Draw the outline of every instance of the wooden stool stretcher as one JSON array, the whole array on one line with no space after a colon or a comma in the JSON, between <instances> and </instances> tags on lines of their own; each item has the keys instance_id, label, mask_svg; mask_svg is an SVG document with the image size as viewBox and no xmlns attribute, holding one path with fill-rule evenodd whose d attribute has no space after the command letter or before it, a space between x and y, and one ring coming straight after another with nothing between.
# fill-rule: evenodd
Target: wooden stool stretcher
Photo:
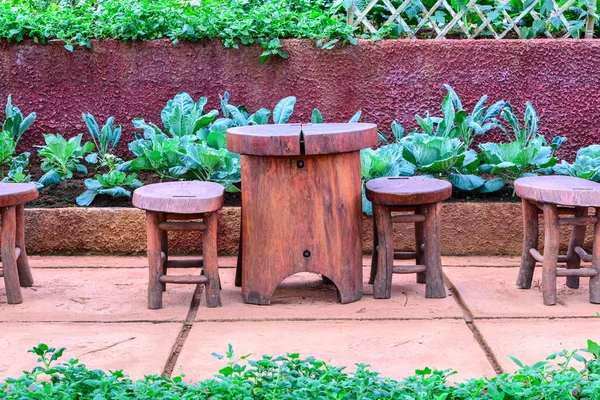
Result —
<instances>
[{"instance_id":1,"label":"wooden stool stretcher","mask_svg":"<svg viewBox=\"0 0 600 400\"><path fill-rule=\"evenodd\" d=\"M439 218L441 210L441 202L451 196L452 186L448 182L424 177L385 177L369 181L366 185L366 196L373 204L374 243L369 283L374 285L374 298L391 298L392 277L394 273L404 274L417 273L417 283L426 283L426 298L444 298L446 295L442 272L440 244ZM415 252L394 252L393 233L392 223L415 223ZM394 259L416 259L416 266L393 266ZM400 215L394 215L395 212L404 212Z\"/></svg>"},{"instance_id":2,"label":"wooden stool stretcher","mask_svg":"<svg viewBox=\"0 0 600 400\"><path fill-rule=\"evenodd\" d=\"M207 307L221 306L219 277L217 259L217 212L223 205L223 186L213 182L193 182L172 182L149 185L136 189L133 196L133 203L136 207L146 210L149 272L148 301L148 309L162 309L162 294L166 289L166 284L205 284ZM203 247L202 258L181 260L169 260L168 241L168 231L202 231ZM202 268L202 275L168 275L169 268Z\"/></svg>"},{"instance_id":3,"label":"wooden stool stretcher","mask_svg":"<svg viewBox=\"0 0 600 400\"><path fill-rule=\"evenodd\" d=\"M557 303L557 277L566 277L566 285L571 288L578 288L580 277L590 277L589 295L591 303L600 303L600 225L599 221L600 211L600 184L578 178L562 176L538 176L518 179L515 183L516 194L522 198L524 234L521 264L516 286L527 290L531 287L536 263L543 263L542 288L544 305L553 305ZM573 226L567 254L559 255L561 225ZM588 254L583 248L586 225L594 225L593 246L593 254ZM545 235L543 256L539 251L539 214L544 216ZM593 263L591 268L581 268L581 261ZM557 267L560 262L566 263L566 269ZM595 208L594 215L588 215L590 208Z\"/></svg>"}]
</instances>

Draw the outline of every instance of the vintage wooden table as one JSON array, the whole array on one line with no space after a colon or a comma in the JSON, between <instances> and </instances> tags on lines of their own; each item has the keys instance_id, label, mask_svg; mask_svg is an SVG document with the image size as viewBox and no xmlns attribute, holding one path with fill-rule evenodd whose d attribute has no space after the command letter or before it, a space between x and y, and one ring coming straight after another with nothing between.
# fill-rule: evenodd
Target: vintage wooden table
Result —
<instances>
[{"instance_id":1,"label":"vintage wooden table","mask_svg":"<svg viewBox=\"0 0 600 400\"><path fill-rule=\"evenodd\" d=\"M301 272L319 273L334 283L338 291L338 298L343 304L359 300L362 295L362 231L360 150L378 144L377 125L362 123L343 124L310 124L264 125L232 128L227 131L227 146L230 151L241 154L242 208L241 247L241 273L242 295L245 302L255 304L269 304L274 290L286 277Z\"/></svg>"}]
</instances>

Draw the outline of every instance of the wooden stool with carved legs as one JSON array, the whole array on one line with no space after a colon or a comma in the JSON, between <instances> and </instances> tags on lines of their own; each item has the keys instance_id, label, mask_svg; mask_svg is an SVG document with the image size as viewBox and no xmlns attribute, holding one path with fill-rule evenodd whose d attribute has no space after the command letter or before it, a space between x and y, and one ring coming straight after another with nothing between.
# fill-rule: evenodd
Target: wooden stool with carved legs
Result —
<instances>
[{"instance_id":1,"label":"wooden stool with carved legs","mask_svg":"<svg viewBox=\"0 0 600 400\"><path fill-rule=\"evenodd\" d=\"M579 277L590 277L589 295L591 303L600 303L600 225L599 221L600 211L600 184L579 178L564 176L541 176L522 178L515 181L516 194L522 198L524 235L521 264L517 284L519 288L527 289L531 287L535 267L538 262L543 264L542 277L542 288L544 305L555 305L557 301L557 277L566 277L566 285L571 288L579 288ZM573 226L567 254L559 255L561 225ZM586 225L594 225L593 251L590 255L583 249ZM543 256L538 250L539 240L539 226L538 217L543 214L545 231ZM591 268L580 268L581 261L592 262ZM566 262L566 269L557 267L558 262ZM588 215L590 207L595 209L594 215Z\"/></svg>"},{"instance_id":2,"label":"wooden stool with carved legs","mask_svg":"<svg viewBox=\"0 0 600 400\"><path fill-rule=\"evenodd\" d=\"M366 185L366 196L373 204L374 243L370 278L369 283L374 285L374 298L391 298L392 273L417 273L417 283L426 283L426 298L444 298L446 295L442 272L440 245L440 234L439 219L442 201L451 196L452 185L445 181L422 177L385 177L369 181ZM393 223L415 223L415 252L394 252ZM393 266L394 259L416 259L416 266ZM394 216L394 212L404 212Z\"/></svg>"},{"instance_id":3,"label":"wooden stool with carved legs","mask_svg":"<svg viewBox=\"0 0 600 400\"><path fill-rule=\"evenodd\" d=\"M210 182L190 181L186 182L170 182L149 185L136 189L133 195L133 205L147 212L147 232L149 272L148 309L162 309L162 295L167 283L180 284L205 284L207 307L221 307L220 290L220 283L217 260L217 211L223 207L224 189L222 185ZM202 259L168 260L168 231L201 231L203 244ZM169 268L202 268L202 275L171 275L167 274Z\"/></svg>"},{"instance_id":4,"label":"wooden stool with carved legs","mask_svg":"<svg viewBox=\"0 0 600 400\"><path fill-rule=\"evenodd\" d=\"M38 191L35 185L26 183L0 183L1 249L2 270L0 270L0 277L4 276L5 287L8 304L21 304L23 300L20 287L31 287L34 283L28 260L25 243L24 203L36 199L38 195Z\"/></svg>"}]
</instances>

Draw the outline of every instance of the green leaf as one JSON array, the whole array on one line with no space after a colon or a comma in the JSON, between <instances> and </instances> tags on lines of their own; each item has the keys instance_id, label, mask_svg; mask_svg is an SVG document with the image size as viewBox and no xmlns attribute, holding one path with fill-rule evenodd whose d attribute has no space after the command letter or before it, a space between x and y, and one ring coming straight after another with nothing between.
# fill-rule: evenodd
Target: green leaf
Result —
<instances>
[{"instance_id":1,"label":"green leaf","mask_svg":"<svg viewBox=\"0 0 600 400\"><path fill-rule=\"evenodd\" d=\"M479 188L485 184L485 181L481 177L474 175L470 175L456 174L452 173L448 175L448 179L450 183L454 186L462 190L469 191L475 190L475 189Z\"/></svg>"},{"instance_id":2,"label":"green leaf","mask_svg":"<svg viewBox=\"0 0 600 400\"><path fill-rule=\"evenodd\" d=\"M323 120L321 112L316 108L312 111L311 118L311 123L314 124L319 124L323 123Z\"/></svg>"},{"instance_id":3,"label":"green leaf","mask_svg":"<svg viewBox=\"0 0 600 400\"><path fill-rule=\"evenodd\" d=\"M491 179L485 182L485 184L476 189L475 188L476 192L481 193L489 193L497 191L503 188L505 184L504 180L500 177L496 177L498 178Z\"/></svg>"},{"instance_id":4,"label":"green leaf","mask_svg":"<svg viewBox=\"0 0 600 400\"><path fill-rule=\"evenodd\" d=\"M270 115L271 111L265 108L260 108L257 112L250 116L249 121L248 121L250 125L263 125L268 124L268 122Z\"/></svg>"},{"instance_id":5,"label":"green leaf","mask_svg":"<svg viewBox=\"0 0 600 400\"><path fill-rule=\"evenodd\" d=\"M93 190L87 190L84 192L76 198L76 202L79 206L86 207L90 205L93 201L98 193L97 191Z\"/></svg>"},{"instance_id":6,"label":"green leaf","mask_svg":"<svg viewBox=\"0 0 600 400\"><path fill-rule=\"evenodd\" d=\"M296 98L292 95L281 100L275 107L273 113L273 120L275 124L283 124L287 123L294 110L294 106L296 102Z\"/></svg>"},{"instance_id":7,"label":"green leaf","mask_svg":"<svg viewBox=\"0 0 600 400\"><path fill-rule=\"evenodd\" d=\"M56 170L51 170L47 172L39 179L38 183L39 182L44 187L52 186L51 185L59 183L61 179L60 176Z\"/></svg>"},{"instance_id":8,"label":"green leaf","mask_svg":"<svg viewBox=\"0 0 600 400\"><path fill-rule=\"evenodd\" d=\"M361 117L362 111L359 110L353 115L349 121L349 123L357 123Z\"/></svg>"}]
</instances>

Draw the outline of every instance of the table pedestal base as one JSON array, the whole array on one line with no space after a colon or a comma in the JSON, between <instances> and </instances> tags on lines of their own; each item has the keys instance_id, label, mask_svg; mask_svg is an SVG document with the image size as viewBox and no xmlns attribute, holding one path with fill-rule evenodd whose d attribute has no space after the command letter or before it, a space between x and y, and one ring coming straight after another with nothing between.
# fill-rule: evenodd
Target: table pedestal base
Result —
<instances>
[{"instance_id":1,"label":"table pedestal base","mask_svg":"<svg viewBox=\"0 0 600 400\"><path fill-rule=\"evenodd\" d=\"M269 304L274 290L288 276L302 272L311 272L321 274L333 282L338 290L338 298L343 304L359 300L362 295L362 227L360 159L359 151L345 153L309 156L241 156L242 188L242 295L245 302L255 304Z\"/></svg>"}]
</instances>

